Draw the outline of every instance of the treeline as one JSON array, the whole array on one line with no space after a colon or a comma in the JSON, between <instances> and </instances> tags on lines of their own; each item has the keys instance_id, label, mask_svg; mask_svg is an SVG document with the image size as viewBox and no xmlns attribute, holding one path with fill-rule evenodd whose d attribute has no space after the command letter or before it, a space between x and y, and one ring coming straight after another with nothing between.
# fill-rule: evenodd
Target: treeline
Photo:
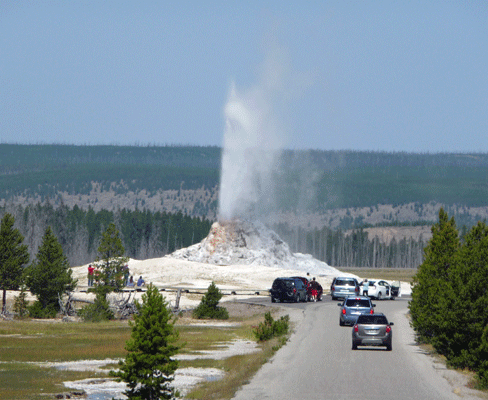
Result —
<instances>
[{"instance_id":1,"label":"treeline","mask_svg":"<svg viewBox=\"0 0 488 400\"><path fill-rule=\"evenodd\" d=\"M464 235L459 235L454 217L450 218L442 208L439 213L439 222L434 225L432 231L433 235L425 249L425 259L415 275L411 301L409 307L413 325L419 341L431 344L437 352L446 357L448 364L457 368L473 370L477 373L478 386L488 389L488 227L485 222L480 222Z\"/></svg>"},{"instance_id":2,"label":"treeline","mask_svg":"<svg viewBox=\"0 0 488 400\"><path fill-rule=\"evenodd\" d=\"M127 256L136 259L146 259L164 256L180 248L186 247L199 242L208 235L212 222L204 218L187 216L181 213L152 212L144 210L126 210L110 211L104 210L96 212L92 209L84 210L76 206L71 209L66 206L62 206L55 208L50 204L39 204L25 207L0 207L0 218L8 212L14 216L16 226L25 238L24 242L28 247L29 254L35 254L41 243L42 238L47 227L51 228L62 248L71 265L81 265L94 260L97 255L97 249L103 231L108 227L113 222L120 232Z\"/></svg>"},{"instance_id":3,"label":"treeline","mask_svg":"<svg viewBox=\"0 0 488 400\"><path fill-rule=\"evenodd\" d=\"M370 238L367 232L362 229L355 229L350 232L345 232L340 229L334 230L325 227L320 230L307 231L301 228L291 229L286 225L278 224L274 228L281 238L287 242L293 252L311 254L314 258L323 261L332 266L343 267L390 268L416 268L422 263L425 243L422 239L405 238L399 241L393 239L388 243L381 242L377 237Z\"/></svg>"},{"instance_id":4,"label":"treeline","mask_svg":"<svg viewBox=\"0 0 488 400\"><path fill-rule=\"evenodd\" d=\"M0 218L7 212L14 216L16 226L25 238L29 253L33 254L37 251L46 228L51 227L71 265L81 265L94 260L102 233L110 223L114 223L120 233L127 256L137 259L145 259L159 257L200 242L208 235L212 222L204 218L187 216L182 213L153 212L146 210L123 210L114 211L103 210L96 212L91 208L84 210L76 206L70 208L66 206L54 207L50 204L39 204L25 207L0 207ZM347 232L340 229L334 230L325 227L311 231L299 227L291 228L283 223L272 227L289 245L293 252L306 253L333 266L380 268L415 268L423 262L424 241L410 238L399 241L393 240L389 243L382 242L376 237L370 238L364 229L357 229Z\"/></svg>"},{"instance_id":5,"label":"treeline","mask_svg":"<svg viewBox=\"0 0 488 400\"><path fill-rule=\"evenodd\" d=\"M431 154L346 151L287 150L282 153L279 165L274 172L274 199L279 209L296 212L305 211L319 212L337 208L371 207L380 204L390 204L394 206L411 203L426 204L431 202L470 207L481 207L486 205L485 200L488 196L487 178L488 154L482 153L458 154L443 153ZM6 201L18 195L31 199L56 199L60 191L73 195L90 193L96 184L97 190L138 193L144 191L151 194L159 190L201 189L217 190L220 179L220 165L222 149L218 147L174 146L84 146L62 145L17 145L0 143L0 199ZM212 216L216 211L216 204L213 205Z\"/></svg>"}]
</instances>

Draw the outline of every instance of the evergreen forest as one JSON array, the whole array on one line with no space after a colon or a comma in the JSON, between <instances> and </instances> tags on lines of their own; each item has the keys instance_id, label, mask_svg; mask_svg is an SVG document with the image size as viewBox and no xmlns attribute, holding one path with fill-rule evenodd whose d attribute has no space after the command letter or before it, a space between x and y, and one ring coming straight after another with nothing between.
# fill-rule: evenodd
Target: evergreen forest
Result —
<instances>
[{"instance_id":1,"label":"evergreen forest","mask_svg":"<svg viewBox=\"0 0 488 400\"><path fill-rule=\"evenodd\" d=\"M92 209L83 210L76 206L71 209L65 206L54 208L51 204L44 205L39 204L25 207L18 206L13 209L0 208L0 218L8 212L15 217L15 226L24 237L24 242L27 246L30 254L35 254L39 248L45 230L50 227L60 244L64 253L72 266L82 265L94 261L97 256L97 250L103 233L111 223L115 224L121 235L126 256L137 259L144 259L161 257L176 250L199 242L207 236L211 226L211 221L198 217L193 217L179 213L171 214L160 212L120 210L115 212L104 210L96 212Z\"/></svg>"},{"instance_id":2,"label":"evergreen forest","mask_svg":"<svg viewBox=\"0 0 488 400\"><path fill-rule=\"evenodd\" d=\"M161 257L174 251L201 242L208 234L213 221L198 217L193 217L180 213L153 212L146 210L119 210L115 212L104 210L96 212L92 209L84 210L75 205L72 209L65 206L55 208L50 204L43 205L39 204L24 207L0 207L0 218L8 212L14 216L16 227L23 235L30 254L35 254L41 244L41 240L45 230L50 227L60 244L64 253L72 266L82 265L93 261L97 255L97 250L103 231L113 222L120 232L126 256L136 259L144 259ZM292 251L309 254L332 266L364 267L375 268L416 268L422 261L424 241L420 240L407 239L397 242L393 240L390 244L381 243L377 237L371 239L363 229L357 229L350 232L325 228L321 230L309 231L298 229L291 231L281 225L271 227L289 244Z\"/></svg>"},{"instance_id":3,"label":"evergreen forest","mask_svg":"<svg viewBox=\"0 0 488 400\"><path fill-rule=\"evenodd\" d=\"M432 202L465 207L484 207L488 196L488 154L482 153L463 154L443 153L422 153L302 150L284 150L275 172L275 197L281 210L297 210L304 207L309 211L322 211L335 208L368 207L384 204L398 205L409 203L425 204ZM80 195L91 193L94 182L100 184L100 190L128 191L153 193L158 190L207 189L218 189L222 148L217 147L171 146L55 145L25 145L0 143L0 199L6 202L18 195L37 200L56 199L60 192ZM297 196L297 192L312 187L314 196ZM217 205L212 203L214 213ZM204 206L198 210L208 210Z\"/></svg>"},{"instance_id":4,"label":"evergreen forest","mask_svg":"<svg viewBox=\"0 0 488 400\"><path fill-rule=\"evenodd\" d=\"M138 259L159 257L200 241L206 236L216 216L222 149L218 147L184 146L144 146L32 144L28 145L0 143L0 215L9 212L15 216L16 225L25 237L30 253L36 252L45 229L50 225L72 265L80 265L94 260L101 233L112 221L120 231L127 256ZM471 210L482 210L487 207L488 189L488 153L459 154L446 153L430 154L345 151L284 150L274 173L274 198L279 211L322 215L342 209L349 210L332 224L318 227L287 225L278 221L271 227L289 244L292 251L310 254L332 266L415 268L422 263L424 243L422 239L409 238L385 243L369 236L363 229L372 225L366 222L367 215L378 212L378 205L399 206L409 204L412 209L408 221L393 213L384 216L382 224L433 225L425 210L432 204L442 204L466 230L484 218L483 213L473 214ZM147 197L162 191L170 194L148 207ZM110 207L97 206L97 196L108 196ZM134 197L124 199L126 203L115 203L116 196L132 193ZM367 210L353 217L348 211L354 208ZM82 204L80 199L85 195L94 197ZM65 195L71 196L69 206L64 203ZM203 192L200 196L189 194L192 190Z\"/></svg>"}]
</instances>

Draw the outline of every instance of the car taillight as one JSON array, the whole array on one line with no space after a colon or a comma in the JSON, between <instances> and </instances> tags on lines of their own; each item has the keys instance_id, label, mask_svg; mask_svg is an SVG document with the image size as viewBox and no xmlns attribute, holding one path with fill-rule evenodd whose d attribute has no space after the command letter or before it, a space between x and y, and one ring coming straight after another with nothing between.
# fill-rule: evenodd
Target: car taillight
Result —
<instances>
[{"instance_id":1,"label":"car taillight","mask_svg":"<svg viewBox=\"0 0 488 400\"><path fill-rule=\"evenodd\" d=\"M332 284L331 289L333 292L335 289L335 288Z\"/></svg>"},{"instance_id":2,"label":"car taillight","mask_svg":"<svg viewBox=\"0 0 488 400\"><path fill-rule=\"evenodd\" d=\"M391 328L388 324L386 327L386 333L390 333L391 332Z\"/></svg>"},{"instance_id":3,"label":"car taillight","mask_svg":"<svg viewBox=\"0 0 488 400\"><path fill-rule=\"evenodd\" d=\"M355 289L355 293L358 294L359 294L359 287L356 287Z\"/></svg>"},{"instance_id":4,"label":"car taillight","mask_svg":"<svg viewBox=\"0 0 488 400\"><path fill-rule=\"evenodd\" d=\"M374 310L372 309L370 309L370 314L374 314Z\"/></svg>"},{"instance_id":5,"label":"car taillight","mask_svg":"<svg viewBox=\"0 0 488 400\"><path fill-rule=\"evenodd\" d=\"M296 288L294 288L293 291L295 294L297 292Z\"/></svg>"},{"instance_id":6,"label":"car taillight","mask_svg":"<svg viewBox=\"0 0 488 400\"><path fill-rule=\"evenodd\" d=\"M346 310L344 309L342 309L342 314L345 315L346 314Z\"/></svg>"},{"instance_id":7,"label":"car taillight","mask_svg":"<svg viewBox=\"0 0 488 400\"><path fill-rule=\"evenodd\" d=\"M354 332L358 332L358 325L357 324L353 326L355 327L353 328L354 330Z\"/></svg>"}]
</instances>

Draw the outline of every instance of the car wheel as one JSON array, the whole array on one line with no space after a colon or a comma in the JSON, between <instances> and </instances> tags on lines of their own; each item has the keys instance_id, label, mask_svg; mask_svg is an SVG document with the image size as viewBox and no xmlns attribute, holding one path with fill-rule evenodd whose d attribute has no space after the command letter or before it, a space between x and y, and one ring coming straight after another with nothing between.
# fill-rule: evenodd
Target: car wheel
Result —
<instances>
[{"instance_id":1,"label":"car wheel","mask_svg":"<svg viewBox=\"0 0 488 400\"><path fill-rule=\"evenodd\" d=\"M356 342L355 344L353 340L352 345L352 350L357 350L357 347L358 349Z\"/></svg>"},{"instance_id":2,"label":"car wheel","mask_svg":"<svg viewBox=\"0 0 488 400\"><path fill-rule=\"evenodd\" d=\"M392 349L392 345L391 344L387 344L386 349L387 351L391 351Z\"/></svg>"},{"instance_id":3,"label":"car wheel","mask_svg":"<svg viewBox=\"0 0 488 400\"><path fill-rule=\"evenodd\" d=\"M341 318L339 322L340 326L344 326L345 324L343 320Z\"/></svg>"},{"instance_id":4,"label":"car wheel","mask_svg":"<svg viewBox=\"0 0 488 400\"><path fill-rule=\"evenodd\" d=\"M377 297L378 300L382 300L382 293L383 292L379 291Z\"/></svg>"},{"instance_id":5,"label":"car wheel","mask_svg":"<svg viewBox=\"0 0 488 400\"><path fill-rule=\"evenodd\" d=\"M271 297L271 302L274 303L276 302L276 299L273 297Z\"/></svg>"}]
</instances>

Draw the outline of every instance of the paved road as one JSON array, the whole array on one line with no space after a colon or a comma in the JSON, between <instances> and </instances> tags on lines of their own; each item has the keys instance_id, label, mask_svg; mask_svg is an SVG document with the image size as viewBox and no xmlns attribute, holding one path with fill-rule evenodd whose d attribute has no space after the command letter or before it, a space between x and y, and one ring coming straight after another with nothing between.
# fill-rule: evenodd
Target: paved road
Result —
<instances>
[{"instance_id":1,"label":"paved road","mask_svg":"<svg viewBox=\"0 0 488 400\"><path fill-rule=\"evenodd\" d=\"M446 371L442 364L436 364L415 345L413 333L405 316L408 303L406 299L376 302L376 312L384 312L394 324L393 351L388 352L381 348L360 348L356 351L351 350L351 327L339 327L339 307L327 297L323 302L303 304L304 318L286 346L281 349L256 375L249 384L243 386L233 400L294 399L321 399L404 400L461 399L455 392L461 391L463 399L478 398L470 395L474 392L463 388L461 384L450 384L445 376L451 380L459 376L453 371ZM302 305L284 305L296 309Z\"/></svg>"}]
</instances>

